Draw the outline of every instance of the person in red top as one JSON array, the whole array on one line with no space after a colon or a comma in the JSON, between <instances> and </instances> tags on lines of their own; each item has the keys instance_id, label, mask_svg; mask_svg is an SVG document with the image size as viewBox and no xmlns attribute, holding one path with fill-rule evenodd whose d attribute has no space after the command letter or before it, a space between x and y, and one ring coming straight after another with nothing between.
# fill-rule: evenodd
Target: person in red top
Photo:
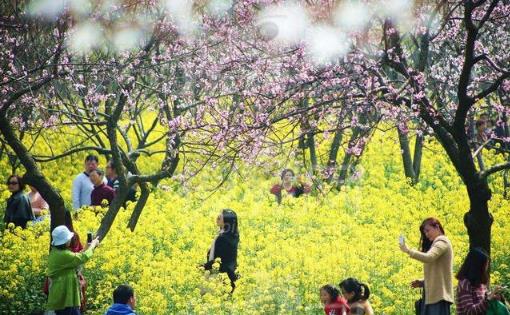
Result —
<instances>
[{"instance_id":1,"label":"person in red top","mask_svg":"<svg viewBox=\"0 0 510 315\"><path fill-rule=\"evenodd\" d=\"M350 313L350 309L347 302L344 298L340 296L340 291L333 286L328 284L324 286L320 289L320 299L324 306L324 311L326 315L346 315Z\"/></svg>"},{"instance_id":2,"label":"person in red top","mask_svg":"<svg viewBox=\"0 0 510 315\"><path fill-rule=\"evenodd\" d=\"M74 234L71 241L69 248L72 252L77 253L82 252L84 249L78 234L74 229L72 222L71 213L68 211L66 211L65 220L65 224L69 231L73 232ZM86 292L87 284L86 280L83 275L81 267L77 271L78 278L80 286L81 297L80 302L80 311L85 313L86 309Z\"/></svg>"},{"instance_id":3,"label":"person in red top","mask_svg":"<svg viewBox=\"0 0 510 315\"><path fill-rule=\"evenodd\" d=\"M284 169L281 174L281 184L275 184L270 190L271 194L274 194L278 203L281 203L282 199L282 191L285 190L287 194L291 195L296 198L311 191L311 189L309 185L305 183L300 182L296 182L295 177L293 170L289 169Z\"/></svg>"},{"instance_id":4,"label":"person in red top","mask_svg":"<svg viewBox=\"0 0 510 315\"><path fill-rule=\"evenodd\" d=\"M108 206L115 197L115 192L112 187L108 186L104 183L104 173L101 169L97 169L90 172L89 177L94 186L94 188L91 194L91 206L101 206L102 200L107 200Z\"/></svg>"}]
</instances>

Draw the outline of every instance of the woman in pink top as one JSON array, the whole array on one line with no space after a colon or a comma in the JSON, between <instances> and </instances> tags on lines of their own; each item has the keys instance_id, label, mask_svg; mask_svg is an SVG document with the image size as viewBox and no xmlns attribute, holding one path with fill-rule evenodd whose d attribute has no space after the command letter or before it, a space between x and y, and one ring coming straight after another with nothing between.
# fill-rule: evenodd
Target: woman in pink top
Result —
<instances>
[{"instance_id":1,"label":"woman in pink top","mask_svg":"<svg viewBox=\"0 0 510 315\"><path fill-rule=\"evenodd\" d=\"M47 203L42 197L35 187L31 186L29 186L31 191L28 193L28 197L34 214L37 217L41 216L43 210L47 210L49 207Z\"/></svg>"}]
</instances>

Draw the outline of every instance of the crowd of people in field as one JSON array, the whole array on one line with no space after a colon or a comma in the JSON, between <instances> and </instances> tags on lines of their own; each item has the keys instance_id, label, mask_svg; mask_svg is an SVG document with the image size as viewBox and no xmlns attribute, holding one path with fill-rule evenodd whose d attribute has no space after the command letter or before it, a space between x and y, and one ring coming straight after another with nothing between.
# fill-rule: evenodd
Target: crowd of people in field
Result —
<instances>
[{"instance_id":1,"label":"crowd of people in field","mask_svg":"<svg viewBox=\"0 0 510 315\"><path fill-rule=\"evenodd\" d=\"M422 298L415 303L416 314L425 315L450 315L450 305L455 303L457 315L509 314L502 291L504 288L495 286L492 291L488 291L490 260L486 252L480 248L471 248L456 276L458 283L455 295L453 287L453 248L441 224L436 218L428 218L420 224L421 245L420 249L410 249L402 236L399 241L400 249L411 258L422 262L424 267L424 279L411 281L411 288L421 288ZM85 246L72 226L71 213L66 212L66 225L57 226L53 230L47 268L47 277L43 290L48 296L47 309L58 315L75 315L86 311L86 290L87 284L82 272L82 266L92 257L94 250L99 244L99 238L88 237ZM85 170L74 179L72 187L72 196L73 208L77 210L84 206L101 206L112 201L118 188L118 181L114 165L110 160L104 173L98 166L99 162L98 156L90 155L85 158ZM212 241L204 263L200 266L207 270L213 269L214 262L220 259L219 272L228 275L232 294L236 288L238 246L240 237L237 213L230 209L223 209L216 218L218 234ZM339 282L338 287L328 283L320 288L319 295L326 315L371 315L375 314L369 301L370 291L368 286L354 278L348 278ZM30 187L30 193L24 194L25 186L21 176L13 175L8 178L7 183L11 195L8 200L4 219L4 223L26 228L28 221L39 221L49 206L34 187ZM280 204L285 197L297 198L311 192L311 186L302 178L296 179L295 173L290 169L286 169L281 172L280 182L271 187L269 191ZM106 311L106 315L134 314L136 299L133 289L128 285L120 285L113 293L113 305ZM135 192L130 190L130 200L135 200Z\"/></svg>"},{"instance_id":2,"label":"crowd of people in field","mask_svg":"<svg viewBox=\"0 0 510 315\"><path fill-rule=\"evenodd\" d=\"M88 155L85 160L85 170L76 176L72 184L72 204L74 211L85 206L101 206L104 202L107 206L113 200L119 187L119 182L116 170L113 161L108 161L105 171L98 167L99 159L96 155ZM32 221L38 222L42 220L49 208L48 204L41 196L34 186L29 186L30 192L25 194L26 188L21 176L17 175L10 175L7 180L8 189L12 194L7 201L7 206L5 210L4 223L26 228L27 222ZM130 188L128 193L127 200L133 201L137 198L135 188Z\"/></svg>"}]
</instances>

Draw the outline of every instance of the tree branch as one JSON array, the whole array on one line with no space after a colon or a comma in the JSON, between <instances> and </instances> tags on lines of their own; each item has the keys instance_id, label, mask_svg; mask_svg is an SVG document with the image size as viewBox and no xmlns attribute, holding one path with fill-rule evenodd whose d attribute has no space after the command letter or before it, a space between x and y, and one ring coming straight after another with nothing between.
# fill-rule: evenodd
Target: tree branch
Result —
<instances>
[{"instance_id":1,"label":"tree branch","mask_svg":"<svg viewBox=\"0 0 510 315\"><path fill-rule=\"evenodd\" d=\"M493 174L502 170L509 169L510 169L510 161L506 162L495 165L480 172L479 171L479 175L481 179L485 179L492 174Z\"/></svg>"},{"instance_id":2,"label":"tree branch","mask_svg":"<svg viewBox=\"0 0 510 315\"><path fill-rule=\"evenodd\" d=\"M86 151L95 151L101 154L111 154L111 150L106 149L101 147L91 146L84 146L86 147L81 147L75 148L58 155L54 156L50 156L34 155L33 157L36 162L47 162L57 160L62 158L79 152Z\"/></svg>"},{"instance_id":3,"label":"tree branch","mask_svg":"<svg viewBox=\"0 0 510 315\"><path fill-rule=\"evenodd\" d=\"M476 95L474 99L476 101L484 98L490 94L498 90L499 87L505 79L510 78L510 72L505 72L504 74L500 76L497 80L486 89Z\"/></svg>"}]
</instances>

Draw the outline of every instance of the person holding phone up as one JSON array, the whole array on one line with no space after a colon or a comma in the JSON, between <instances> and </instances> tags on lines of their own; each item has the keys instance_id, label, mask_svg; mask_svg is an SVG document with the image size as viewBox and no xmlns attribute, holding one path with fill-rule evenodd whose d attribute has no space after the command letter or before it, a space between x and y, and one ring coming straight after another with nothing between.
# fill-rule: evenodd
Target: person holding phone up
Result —
<instances>
[{"instance_id":1,"label":"person holding phone up","mask_svg":"<svg viewBox=\"0 0 510 315\"><path fill-rule=\"evenodd\" d=\"M418 260L424 264L424 280L416 280L411 283L412 288L423 287L423 301L416 312L422 315L450 315L450 306L454 301L452 278L453 270L453 251L451 243L447 237L441 224L436 218L426 218L420 226L421 242L421 251L408 248L403 237L400 240L400 249L414 259Z\"/></svg>"},{"instance_id":2,"label":"person holding phone up","mask_svg":"<svg viewBox=\"0 0 510 315\"><path fill-rule=\"evenodd\" d=\"M48 258L49 291L47 305L47 310L54 310L57 315L80 315L80 308L81 298L80 285L77 273L77 269L83 264L90 259L95 248L99 243L99 238L95 238L88 244L88 248L83 252L75 253L70 250L71 242L74 235L65 225L59 225L52 232L52 246Z\"/></svg>"}]
</instances>

